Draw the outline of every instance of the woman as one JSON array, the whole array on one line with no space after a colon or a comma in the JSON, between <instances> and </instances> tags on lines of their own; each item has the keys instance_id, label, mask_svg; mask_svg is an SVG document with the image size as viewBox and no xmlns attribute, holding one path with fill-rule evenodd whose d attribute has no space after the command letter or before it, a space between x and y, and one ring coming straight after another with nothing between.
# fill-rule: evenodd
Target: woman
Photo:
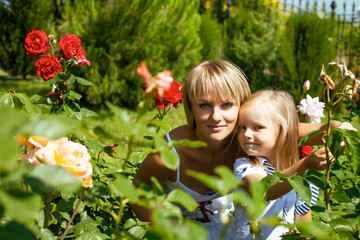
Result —
<instances>
[{"instance_id":1,"label":"woman","mask_svg":"<svg viewBox=\"0 0 360 240\"><path fill-rule=\"evenodd\" d=\"M245 156L237 141L238 129L237 123L240 104L250 93L248 82L242 70L235 65L225 60L212 60L200 63L189 72L184 85L184 106L188 124L179 127L166 134L167 141L187 139L193 141L203 141L208 145L200 148L183 147L174 149L180 159L177 171L169 170L163 163L160 153L150 153L141 164L135 177L134 182L140 181L151 187L151 177L155 177L162 185L167 192L176 189L180 189L186 192L202 206L192 213L182 212L189 217L195 219L202 218L206 220L200 223L209 230L210 239L218 239L222 228L221 213L223 208L229 215L233 210L232 204L227 200L226 196L222 197L194 178L186 174L187 169L215 176L214 169L222 165L232 169L236 158ZM325 158L325 154L321 154L317 151L311 154L307 158L312 158L312 161L301 161L282 172L286 174L292 174L297 171L303 171L310 168L317 169L316 164L309 166L308 162L317 162L322 163ZM133 210L139 219L143 221L151 221L151 211L138 205L132 205ZM300 138L314 130L327 127L323 125L307 124L299 124ZM203 208L212 209L215 214L206 214ZM341 124L334 120L331 127L337 127ZM311 139L311 142L321 142L320 137Z\"/></svg>"}]
</instances>

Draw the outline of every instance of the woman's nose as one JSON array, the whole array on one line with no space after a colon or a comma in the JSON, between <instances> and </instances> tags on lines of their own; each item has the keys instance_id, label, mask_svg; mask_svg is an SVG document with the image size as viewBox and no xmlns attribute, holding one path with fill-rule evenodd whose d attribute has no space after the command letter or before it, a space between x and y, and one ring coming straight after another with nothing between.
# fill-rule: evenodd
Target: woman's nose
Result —
<instances>
[{"instance_id":1,"label":"woman's nose","mask_svg":"<svg viewBox=\"0 0 360 240\"><path fill-rule=\"evenodd\" d=\"M218 121L222 120L221 119L221 109L217 108L219 107L214 107L213 110L212 116L213 120Z\"/></svg>"}]
</instances>

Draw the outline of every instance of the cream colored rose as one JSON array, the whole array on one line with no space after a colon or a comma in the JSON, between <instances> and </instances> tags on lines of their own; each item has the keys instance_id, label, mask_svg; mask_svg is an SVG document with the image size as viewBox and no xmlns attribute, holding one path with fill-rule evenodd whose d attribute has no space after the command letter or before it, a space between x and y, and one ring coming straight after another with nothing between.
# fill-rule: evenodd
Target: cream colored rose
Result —
<instances>
[{"instance_id":1,"label":"cream colored rose","mask_svg":"<svg viewBox=\"0 0 360 240\"><path fill-rule=\"evenodd\" d=\"M83 187L92 187L92 165L90 162L91 158L85 146L81 145L81 144L70 141L66 138L61 138L57 140L50 140L45 147L36 149L32 155L29 155L29 162L35 162L41 159L49 164L54 165L59 165L63 167L77 177L83 181Z\"/></svg>"}]
</instances>

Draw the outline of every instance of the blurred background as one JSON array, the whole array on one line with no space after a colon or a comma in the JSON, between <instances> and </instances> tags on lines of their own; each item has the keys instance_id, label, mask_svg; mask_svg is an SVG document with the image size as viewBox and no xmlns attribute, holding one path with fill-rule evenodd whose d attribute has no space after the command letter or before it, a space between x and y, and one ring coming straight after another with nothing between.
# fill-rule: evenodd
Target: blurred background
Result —
<instances>
[{"instance_id":1,"label":"blurred background","mask_svg":"<svg viewBox=\"0 0 360 240\"><path fill-rule=\"evenodd\" d=\"M333 61L344 63L358 76L360 70L359 55L360 51L359 0L338 0L334 1L326 0L179 0L55 0L51 1L39 0L0 0L0 91L13 90L30 94L44 87L44 94L48 92L48 86L36 75L34 66L35 60L26 56L24 45L25 36L34 29L44 30L47 35L52 34L58 41L66 34L76 34L81 40L91 66L84 71L84 77L95 84L90 88L83 87L76 90L84 95L83 101L86 105L101 109L107 100L119 106L134 109L142 93L142 81L135 71L141 60L145 61L152 74L165 70L171 70L176 81L183 83L186 73L201 60L221 58L227 59L238 65L248 76L252 91L268 87L284 89L293 93L296 103L300 101L303 83L308 79L313 80L317 79L321 70L321 66ZM321 95L321 88L316 86L319 81L314 81L310 91L311 95Z\"/></svg>"}]
</instances>

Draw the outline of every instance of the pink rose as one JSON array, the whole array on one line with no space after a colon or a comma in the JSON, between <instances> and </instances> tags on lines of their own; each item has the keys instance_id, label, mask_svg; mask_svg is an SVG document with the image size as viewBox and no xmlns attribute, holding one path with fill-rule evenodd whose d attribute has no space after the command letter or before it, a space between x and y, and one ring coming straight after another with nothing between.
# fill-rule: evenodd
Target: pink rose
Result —
<instances>
[{"instance_id":1,"label":"pink rose","mask_svg":"<svg viewBox=\"0 0 360 240\"><path fill-rule=\"evenodd\" d=\"M46 146L42 148L37 149L31 156L29 153L29 161L34 162L41 159L51 165L59 165L63 167L77 177L83 181L83 187L93 187L92 182L92 165L90 162L91 158L85 146L81 145L81 144L70 141L66 138L61 138L57 140L50 140Z\"/></svg>"}]
</instances>

